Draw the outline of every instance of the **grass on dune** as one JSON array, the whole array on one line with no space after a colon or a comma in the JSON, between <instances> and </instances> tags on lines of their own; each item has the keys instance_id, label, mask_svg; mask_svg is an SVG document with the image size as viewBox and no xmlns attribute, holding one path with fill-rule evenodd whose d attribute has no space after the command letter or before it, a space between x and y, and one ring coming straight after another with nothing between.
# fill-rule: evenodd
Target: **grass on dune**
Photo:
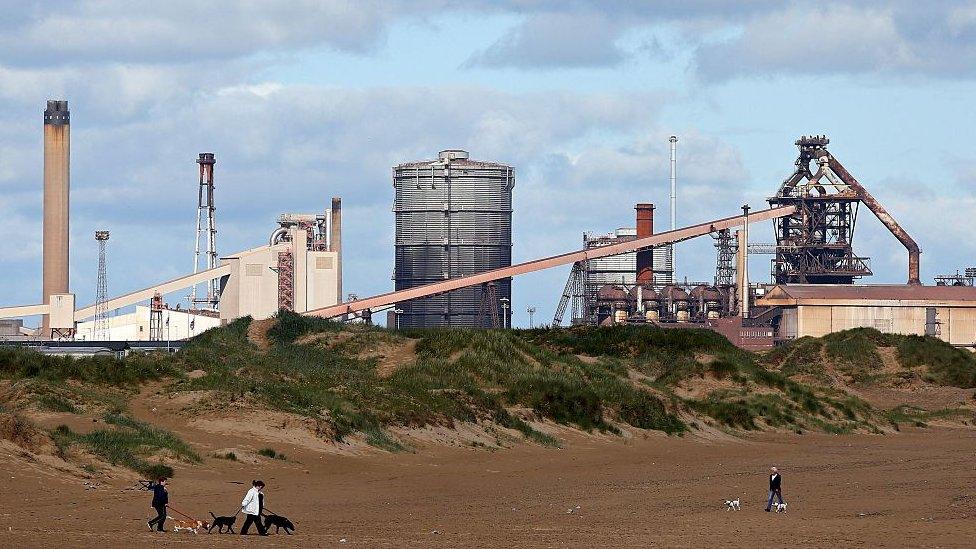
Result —
<instances>
[{"instance_id":1,"label":"grass on dune","mask_svg":"<svg viewBox=\"0 0 976 549\"><path fill-rule=\"evenodd\" d=\"M17 347L0 347L0 378L16 380L21 379L38 379L53 382L63 382L69 380L100 385L119 386L131 386L148 381L181 375L182 371L175 367L172 360L163 355L134 353L123 359L101 356L77 358L45 355L30 349Z\"/></svg>"},{"instance_id":2,"label":"grass on dune","mask_svg":"<svg viewBox=\"0 0 976 549\"><path fill-rule=\"evenodd\" d=\"M893 348L899 365L905 368L924 368L927 381L940 385L967 388L976 387L976 354L953 346L935 337L929 336L886 334L872 328L855 328L830 334L820 338L802 338L766 353L762 358L762 362L775 367L788 376L805 373L820 377L825 375L827 362L832 364L855 381L871 381L879 376L875 373L884 366L879 348Z\"/></svg>"},{"instance_id":3,"label":"grass on dune","mask_svg":"<svg viewBox=\"0 0 976 549\"><path fill-rule=\"evenodd\" d=\"M760 356L737 348L714 331L687 329L663 329L643 326L575 327L566 329L500 330L430 329L393 332L374 327L346 325L282 311L268 329L269 349L260 349L247 339L251 318L243 318L195 337L175 356L131 355L125 359L60 359L18 349L0 349L0 378L52 384L70 380L112 387L129 387L148 380L175 377L178 388L213 390L229 399L252 399L269 408L314 418L323 436L342 441L355 434L375 446L393 451L403 449L388 429L393 426L419 427L481 421L493 422L542 444L555 444L556 440L534 428L528 420L546 420L590 431L616 432L621 424L679 435L689 429L677 412L687 409L735 429L758 429L767 426L800 430L817 429L840 433L871 424L878 416L865 402L831 388L792 379L798 373L826 379L825 359L855 371L869 372L880 365L879 345L896 346L899 359L905 366L924 365L942 382L964 386L976 384L974 359L930 338L888 336L869 329L851 330L819 339L805 338ZM90 439L62 432L64 439L100 448L99 455L134 468L148 466L113 449L128 447L159 448L193 460L176 442L116 415L112 431ZM394 371L380 376L378 349L404 350L409 337L413 354ZM709 377L721 388L694 398L679 396L681 387ZM53 393L38 404L50 410L71 411L74 397ZM202 369L207 375L191 380L182 373Z\"/></svg>"},{"instance_id":4,"label":"grass on dune","mask_svg":"<svg viewBox=\"0 0 976 549\"><path fill-rule=\"evenodd\" d=\"M80 444L106 462L134 470L148 478L169 477L173 476L173 468L160 462L151 462L146 457L164 451L174 458L186 462L197 463L201 461L199 454L178 437L167 431L118 413L110 413L103 418L112 428L100 429L83 434L76 433L66 426L61 425L51 432L51 436L57 447L60 454L64 455L72 444Z\"/></svg>"},{"instance_id":5,"label":"grass on dune","mask_svg":"<svg viewBox=\"0 0 976 549\"><path fill-rule=\"evenodd\" d=\"M800 383L780 372L766 369L752 354L737 348L715 332L700 330L670 330L631 326L510 331L490 330L433 329L390 332L375 327L344 327L333 322L283 312L268 333L273 346L261 353L247 341L247 318L201 337L182 350L182 369L205 369L208 376L184 382L187 386L255 397L269 407L316 418L328 424L336 441L361 432L370 444L394 450L400 447L385 431L392 424L413 427L490 420L547 445L555 442L509 411L514 408L529 409L538 418L587 430L616 432L618 423L680 435L689 428L676 414L677 407L685 406L734 428L753 429L762 425L804 428L866 421L868 406L847 406L823 390ZM394 343L405 338L417 340L415 361L384 378L377 374L377 358L360 358L359 352L377 343ZM677 384L708 375L734 384L741 389L686 402L674 395ZM755 386L775 395L751 395ZM295 342L311 334L320 334L303 345ZM642 376L643 383L634 382L633 375Z\"/></svg>"}]
</instances>

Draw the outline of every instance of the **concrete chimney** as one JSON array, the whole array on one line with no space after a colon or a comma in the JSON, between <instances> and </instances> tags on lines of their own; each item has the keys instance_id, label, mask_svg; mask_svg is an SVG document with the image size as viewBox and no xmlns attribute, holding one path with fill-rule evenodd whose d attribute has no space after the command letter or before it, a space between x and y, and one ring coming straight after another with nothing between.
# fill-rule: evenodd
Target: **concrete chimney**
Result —
<instances>
[{"instance_id":1,"label":"concrete chimney","mask_svg":"<svg viewBox=\"0 0 976 549\"><path fill-rule=\"evenodd\" d=\"M69 248L70 136L69 111L67 101L57 100L48 100L44 113L43 222L43 265L42 282L43 304L49 303L51 294L69 294ZM46 314L42 321L42 333L46 336L50 336L50 319Z\"/></svg>"},{"instance_id":2,"label":"concrete chimney","mask_svg":"<svg viewBox=\"0 0 976 549\"><path fill-rule=\"evenodd\" d=\"M337 273L337 298L339 303L344 302L342 283L342 255L341 232L341 197L333 197L331 205L330 236L329 242L330 250L337 253L336 265Z\"/></svg>"},{"instance_id":3,"label":"concrete chimney","mask_svg":"<svg viewBox=\"0 0 976 549\"><path fill-rule=\"evenodd\" d=\"M649 203L640 203L635 205L637 238L642 238L654 235L654 205ZM653 281L653 249L650 248L636 252L636 279L638 284L644 283L651 284Z\"/></svg>"},{"instance_id":4,"label":"concrete chimney","mask_svg":"<svg viewBox=\"0 0 976 549\"><path fill-rule=\"evenodd\" d=\"M737 234L738 242L738 259L739 297L740 303L739 310L741 318L748 318L750 314L749 309L749 291L748 252L749 228L749 205L743 205L743 229Z\"/></svg>"}]
</instances>

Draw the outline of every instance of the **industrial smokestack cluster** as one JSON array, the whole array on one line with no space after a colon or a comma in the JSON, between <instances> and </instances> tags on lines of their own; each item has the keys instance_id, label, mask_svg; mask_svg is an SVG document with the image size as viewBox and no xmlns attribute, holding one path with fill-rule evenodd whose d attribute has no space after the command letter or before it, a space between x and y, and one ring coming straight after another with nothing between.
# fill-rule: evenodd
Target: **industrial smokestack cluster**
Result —
<instances>
[{"instance_id":1,"label":"industrial smokestack cluster","mask_svg":"<svg viewBox=\"0 0 976 549\"><path fill-rule=\"evenodd\" d=\"M43 256L42 291L44 304L49 303L51 294L69 294L69 204L70 182L70 116L67 101L59 100L48 100L44 113L43 222ZM42 321L42 330L45 335L50 335L50 325L49 318L46 314Z\"/></svg>"}]
</instances>

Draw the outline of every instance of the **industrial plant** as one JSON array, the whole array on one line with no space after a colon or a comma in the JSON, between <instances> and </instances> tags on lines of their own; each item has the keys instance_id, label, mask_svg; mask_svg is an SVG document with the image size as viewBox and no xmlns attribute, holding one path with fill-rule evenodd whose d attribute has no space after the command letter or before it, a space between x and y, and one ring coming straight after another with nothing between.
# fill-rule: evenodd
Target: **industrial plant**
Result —
<instances>
[{"instance_id":1,"label":"industrial plant","mask_svg":"<svg viewBox=\"0 0 976 549\"><path fill-rule=\"evenodd\" d=\"M116 297L109 297L107 251L111 231L100 229L94 232L99 251L96 303L78 308L69 286L70 114L66 100L51 100L44 112L43 290L41 303L0 308L0 339L20 342L51 341L91 342L108 341L165 341L168 349L170 341L184 339L243 316L265 319L282 310L302 312L339 303L341 294L341 199L336 197L325 212L308 214L284 213L269 230L269 242L247 250L225 254L217 253L217 231L215 215L214 152L200 153L196 159L199 169L197 212L193 273ZM165 295L187 290L188 308L166 303ZM25 327L20 317L42 315L42 324L36 331ZM134 312L117 315L108 313L135 306Z\"/></svg>"},{"instance_id":2,"label":"industrial plant","mask_svg":"<svg viewBox=\"0 0 976 549\"><path fill-rule=\"evenodd\" d=\"M856 327L872 327L884 332L935 336L959 347L976 348L976 269L937 277L935 286L923 286L920 277L920 248L913 238L828 149L827 136L804 136L796 141L799 154L790 173L761 210L730 205L730 217L677 227L677 136L670 136L669 230L655 230L655 204L640 202L633 206L634 225L609 232L584 231L580 250L512 264L515 169L506 163L472 160L464 149L442 149L434 160L407 161L392 168L394 241L393 291L375 296L343 299L341 198L319 213L282 213L270 227L268 241L235 253L218 253L214 152L198 154L197 209L193 272L113 298L109 291L108 245L116 235L103 227L92 228L99 251L96 303L77 308L69 283L70 112L66 101L52 100L44 111L43 226L43 283L41 303L0 308L0 339L28 341L168 341L184 339L244 316L263 320L283 310L346 321L369 322L383 311L389 328L452 327L511 328L513 277L545 269L568 266L570 274L561 294L555 289L551 298L558 302L551 326L636 324L671 329L700 328L718 331L743 348L764 349L795 339ZM862 285L855 282L872 275L870 260L855 250L854 237L860 206L878 218L907 253L905 285ZM710 236L715 247L715 272L705 281L678 276L676 255L681 241ZM749 271L749 254L771 254L769 282L755 282ZM754 242L753 224L772 220L774 243ZM39 329L24 327L22 317L42 315ZM167 304L166 295L185 297L187 306Z\"/></svg>"}]
</instances>

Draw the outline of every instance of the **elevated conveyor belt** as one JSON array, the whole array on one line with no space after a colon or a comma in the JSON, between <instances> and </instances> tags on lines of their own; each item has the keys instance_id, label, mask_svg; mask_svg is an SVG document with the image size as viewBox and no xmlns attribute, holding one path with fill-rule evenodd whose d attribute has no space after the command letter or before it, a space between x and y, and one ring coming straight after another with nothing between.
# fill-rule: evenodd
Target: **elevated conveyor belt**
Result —
<instances>
[{"instance_id":1,"label":"elevated conveyor belt","mask_svg":"<svg viewBox=\"0 0 976 549\"><path fill-rule=\"evenodd\" d=\"M106 310L108 311L136 304L140 302L149 300L157 292L164 295L168 293L219 278L230 273L231 269L230 265L224 265L168 281L112 299L106 301ZM75 320L80 321L95 315L96 303L77 310L75 314Z\"/></svg>"},{"instance_id":2,"label":"elevated conveyor belt","mask_svg":"<svg viewBox=\"0 0 976 549\"><path fill-rule=\"evenodd\" d=\"M379 295L309 311L303 314L330 318L391 305L398 302L434 295L465 287L507 278L582 261L632 252L636 250L702 236L718 230L743 225L746 218L742 214L616 244L548 257L480 273ZM785 206L749 213L747 222L752 223L788 216L796 211L795 206Z\"/></svg>"}]
</instances>

